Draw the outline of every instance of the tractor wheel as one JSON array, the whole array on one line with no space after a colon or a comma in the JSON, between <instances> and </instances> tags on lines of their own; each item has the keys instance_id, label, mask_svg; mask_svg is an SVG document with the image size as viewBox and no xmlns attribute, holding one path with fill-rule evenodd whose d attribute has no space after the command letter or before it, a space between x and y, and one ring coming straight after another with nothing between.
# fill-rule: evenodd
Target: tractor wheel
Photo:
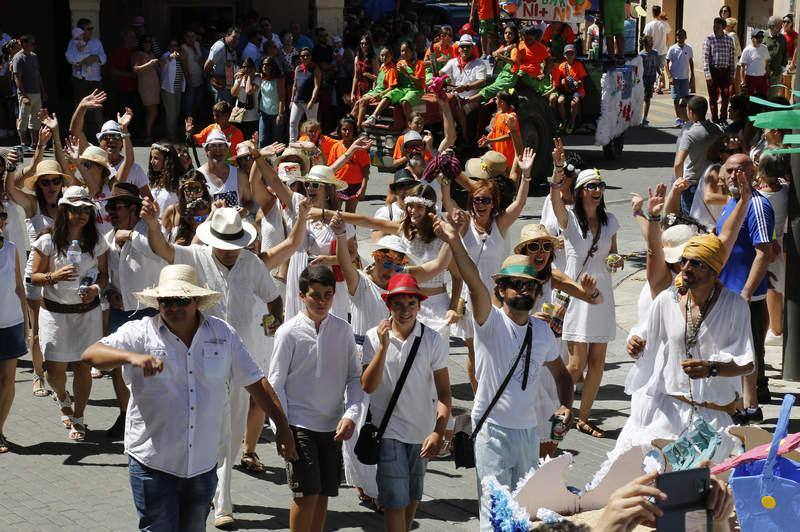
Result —
<instances>
[{"instance_id":1,"label":"tractor wheel","mask_svg":"<svg viewBox=\"0 0 800 532\"><path fill-rule=\"evenodd\" d=\"M536 157L534 161L533 176L534 182L545 182L552 172L552 151L554 147L553 138L556 133L556 124L548 100L532 91L523 89L519 91L522 98L517 110L519 119L523 145L535 149Z\"/></svg>"}]
</instances>

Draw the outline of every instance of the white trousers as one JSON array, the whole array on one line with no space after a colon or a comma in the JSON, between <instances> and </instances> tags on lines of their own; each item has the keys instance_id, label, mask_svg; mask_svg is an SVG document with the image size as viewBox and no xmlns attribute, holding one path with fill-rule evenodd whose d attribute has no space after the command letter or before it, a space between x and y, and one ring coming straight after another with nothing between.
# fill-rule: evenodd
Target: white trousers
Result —
<instances>
[{"instance_id":1,"label":"white trousers","mask_svg":"<svg viewBox=\"0 0 800 532\"><path fill-rule=\"evenodd\" d=\"M299 127L304 114L307 120L317 119L318 103L310 106L306 103L300 102L292 102L290 109L289 139L291 143L297 140L299 135Z\"/></svg>"},{"instance_id":2,"label":"white trousers","mask_svg":"<svg viewBox=\"0 0 800 532\"><path fill-rule=\"evenodd\" d=\"M217 474L218 482L213 501L215 518L233 514L233 506L231 494L231 483L232 467L238 460L244 434L249 406L249 393L242 387L232 387L229 393L229 400L226 411L228 415L223 418L220 434Z\"/></svg>"}]
</instances>

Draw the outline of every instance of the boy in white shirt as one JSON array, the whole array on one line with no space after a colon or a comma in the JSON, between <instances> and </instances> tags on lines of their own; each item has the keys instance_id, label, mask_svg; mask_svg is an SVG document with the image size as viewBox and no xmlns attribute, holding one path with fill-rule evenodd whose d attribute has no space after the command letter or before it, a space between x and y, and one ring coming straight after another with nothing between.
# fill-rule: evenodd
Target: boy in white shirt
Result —
<instances>
[{"instance_id":1,"label":"boy in white shirt","mask_svg":"<svg viewBox=\"0 0 800 532\"><path fill-rule=\"evenodd\" d=\"M769 90L769 84L767 76L767 64L769 60L769 53L766 45L763 44L764 36L764 30L756 30L751 37L751 44L746 47L742 52L738 65L739 77L742 89L747 91L748 96L757 95L766 98Z\"/></svg>"},{"instance_id":2,"label":"boy in white shirt","mask_svg":"<svg viewBox=\"0 0 800 532\"><path fill-rule=\"evenodd\" d=\"M667 66L666 71L668 75L676 117L676 126L679 127L686 121L681 116L679 109L679 102L689 96L690 92L694 92L694 76L693 53L692 47L686 43L687 35L685 29L679 29L676 33L676 43L671 46L668 51L666 56Z\"/></svg>"}]
</instances>

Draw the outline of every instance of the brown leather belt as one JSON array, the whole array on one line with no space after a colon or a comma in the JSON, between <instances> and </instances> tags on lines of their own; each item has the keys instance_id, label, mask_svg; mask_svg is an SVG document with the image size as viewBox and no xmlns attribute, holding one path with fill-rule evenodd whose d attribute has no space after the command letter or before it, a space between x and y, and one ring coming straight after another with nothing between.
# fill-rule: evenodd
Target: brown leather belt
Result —
<instances>
[{"instance_id":1,"label":"brown leather belt","mask_svg":"<svg viewBox=\"0 0 800 532\"><path fill-rule=\"evenodd\" d=\"M90 311L100 305L100 300L98 296L94 300L88 303L72 304L62 304L46 298L43 298L43 304L46 310L56 313L67 314L85 313Z\"/></svg>"},{"instance_id":2,"label":"brown leather belt","mask_svg":"<svg viewBox=\"0 0 800 532\"><path fill-rule=\"evenodd\" d=\"M718 411L724 412L730 415L735 412L737 403L740 399L737 393L735 399L726 405L720 405L715 403L705 402L701 403L697 402L693 403L696 406ZM692 405L692 402L683 396L670 395L672 398L687 404Z\"/></svg>"}]
</instances>

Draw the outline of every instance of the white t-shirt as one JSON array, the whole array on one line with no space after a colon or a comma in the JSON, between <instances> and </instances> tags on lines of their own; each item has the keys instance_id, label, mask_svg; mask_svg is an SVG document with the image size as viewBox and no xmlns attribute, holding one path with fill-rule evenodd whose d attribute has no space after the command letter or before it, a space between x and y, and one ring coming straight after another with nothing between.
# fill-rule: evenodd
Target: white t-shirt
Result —
<instances>
[{"instance_id":1,"label":"white t-shirt","mask_svg":"<svg viewBox=\"0 0 800 532\"><path fill-rule=\"evenodd\" d=\"M133 184L139 189L140 189L148 185L149 181L147 175L142 166L135 162L134 162L129 171L126 182ZM114 177L122 164L124 157L121 157L117 164L112 164L114 171L110 177L110 179Z\"/></svg>"},{"instance_id":2,"label":"white t-shirt","mask_svg":"<svg viewBox=\"0 0 800 532\"><path fill-rule=\"evenodd\" d=\"M745 66L745 75L750 76L762 76L766 75L766 65L769 60L769 53L766 45L761 44L757 47L750 45L744 48L740 57L739 64Z\"/></svg>"},{"instance_id":3,"label":"white t-shirt","mask_svg":"<svg viewBox=\"0 0 800 532\"><path fill-rule=\"evenodd\" d=\"M436 398L431 396L431 390L435 389L433 376L433 372L447 367L448 350L442 337L429 327L425 327L417 353L391 416L383 437L411 444L421 444L434 429L436 417ZM370 396L370 407L374 423L379 424L382 419L416 337L422 333L422 325L418 320L411 334L403 341L389 331L389 345L380 385ZM368 365L381 345L376 327L368 331L364 342L362 364Z\"/></svg>"},{"instance_id":4,"label":"white t-shirt","mask_svg":"<svg viewBox=\"0 0 800 532\"><path fill-rule=\"evenodd\" d=\"M463 69L459 67L459 58L454 58L449 60L441 70L442 73L448 75L456 87L474 83L487 78L486 63L480 59L474 59L465 64ZM461 98L469 98L478 93L478 88L456 93Z\"/></svg>"},{"instance_id":5,"label":"white t-shirt","mask_svg":"<svg viewBox=\"0 0 800 532\"><path fill-rule=\"evenodd\" d=\"M492 307L484 324L480 325L474 320L475 371L478 382L472 413L473 425L482 417L517 357L525 337L527 326L517 324L509 318L501 308ZM511 380L489 415L486 421L505 428L520 429L535 428L539 422L547 422L538 419L536 404L538 399L537 376L544 363L557 359L560 351L554 336L546 322L530 317L532 329L531 356L526 390L522 391L525 353L520 361Z\"/></svg>"},{"instance_id":6,"label":"white t-shirt","mask_svg":"<svg viewBox=\"0 0 800 532\"><path fill-rule=\"evenodd\" d=\"M402 208L398 205L397 200L390 205L383 205L376 211L374 216L375 218L389 221L400 222L404 218L405 214Z\"/></svg>"},{"instance_id":7,"label":"white t-shirt","mask_svg":"<svg viewBox=\"0 0 800 532\"><path fill-rule=\"evenodd\" d=\"M15 326L23 322L24 318L21 304L16 292L16 273L18 265L18 253L17 246L9 240L5 240L0 251L0 328L5 328Z\"/></svg>"},{"instance_id":8,"label":"white t-shirt","mask_svg":"<svg viewBox=\"0 0 800 532\"><path fill-rule=\"evenodd\" d=\"M653 38L653 48L662 56L666 54L668 49L667 44L667 36L671 30L670 24L660 19L655 19L646 24L643 33Z\"/></svg>"},{"instance_id":9,"label":"white t-shirt","mask_svg":"<svg viewBox=\"0 0 800 532\"><path fill-rule=\"evenodd\" d=\"M691 78L690 62L693 58L693 51L691 46L686 44L682 47L676 43L671 46L667 53L667 59L670 63L669 67L670 73L673 79L687 80Z\"/></svg>"},{"instance_id":10,"label":"white t-shirt","mask_svg":"<svg viewBox=\"0 0 800 532\"><path fill-rule=\"evenodd\" d=\"M369 329L376 327L381 320L388 318L389 312L386 304L381 297L386 291L373 282L366 273L359 272L359 282L355 294L350 296L351 325L353 329L356 343L359 347L363 346L365 335Z\"/></svg>"}]
</instances>

